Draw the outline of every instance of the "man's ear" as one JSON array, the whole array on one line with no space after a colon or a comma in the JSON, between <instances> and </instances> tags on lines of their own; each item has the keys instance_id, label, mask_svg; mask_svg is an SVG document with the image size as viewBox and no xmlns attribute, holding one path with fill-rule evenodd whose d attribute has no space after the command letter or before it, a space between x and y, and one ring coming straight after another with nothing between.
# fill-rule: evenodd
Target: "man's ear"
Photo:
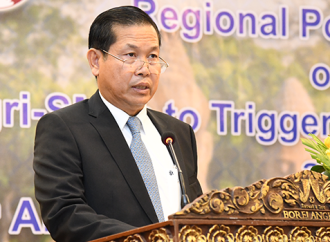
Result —
<instances>
[{"instance_id":1,"label":"man's ear","mask_svg":"<svg viewBox=\"0 0 330 242\"><path fill-rule=\"evenodd\" d=\"M99 67L100 58L102 58L102 52L96 49L92 48L88 50L87 54L87 58L93 75L96 77L100 74L99 73L100 65Z\"/></svg>"}]
</instances>

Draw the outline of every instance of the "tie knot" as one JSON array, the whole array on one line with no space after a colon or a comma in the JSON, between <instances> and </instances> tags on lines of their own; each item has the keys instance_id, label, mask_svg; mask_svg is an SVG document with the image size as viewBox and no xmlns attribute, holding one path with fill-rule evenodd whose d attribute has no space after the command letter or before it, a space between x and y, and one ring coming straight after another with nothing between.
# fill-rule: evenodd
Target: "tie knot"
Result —
<instances>
[{"instance_id":1,"label":"tie knot","mask_svg":"<svg viewBox=\"0 0 330 242\"><path fill-rule=\"evenodd\" d=\"M137 133L140 133L141 126L141 122L140 122L139 118L138 118L135 116L128 118L127 124L130 130L133 135Z\"/></svg>"}]
</instances>

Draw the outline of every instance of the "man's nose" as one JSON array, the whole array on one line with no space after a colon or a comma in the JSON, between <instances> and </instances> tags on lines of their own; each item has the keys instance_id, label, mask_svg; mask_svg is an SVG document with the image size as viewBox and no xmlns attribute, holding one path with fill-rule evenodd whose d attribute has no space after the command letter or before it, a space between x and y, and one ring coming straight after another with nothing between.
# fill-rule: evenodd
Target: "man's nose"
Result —
<instances>
[{"instance_id":1,"label":"man's nose","mask_svg":"<svg viewBox=\"0 0 330 242\"><path fill-rule=\"evenodd\" d=\"M144 76L152 74L150 72L149 65L150 67L150 65L148 61L138 60L139 62L138 68L136 70L135 74L138 75L142 75Z\"/></svg>"}]
</instances>

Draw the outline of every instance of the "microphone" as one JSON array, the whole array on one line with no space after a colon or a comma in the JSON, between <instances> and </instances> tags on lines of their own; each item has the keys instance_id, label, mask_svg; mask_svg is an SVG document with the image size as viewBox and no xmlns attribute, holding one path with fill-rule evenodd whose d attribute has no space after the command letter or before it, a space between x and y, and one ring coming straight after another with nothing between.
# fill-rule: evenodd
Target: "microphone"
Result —
<instances>
[{"instance_id":1,"label":"microphone","mask_svg":"<svg viewBox=\"0 0 330 242\"><path fill-rule=\"evenodd\" d=\"M182 208L189 203L190 203L188 196L187 196L185 184L180 166L178 161L174 150L173 145L175 141L175 137L174 133L168 131L163 133L161 138L164 145L168 147L172 160L175 166L177 167L180 184L181 190L181 195L182 193L181 200L181 206Z\"/></svg>"}]
</instances>

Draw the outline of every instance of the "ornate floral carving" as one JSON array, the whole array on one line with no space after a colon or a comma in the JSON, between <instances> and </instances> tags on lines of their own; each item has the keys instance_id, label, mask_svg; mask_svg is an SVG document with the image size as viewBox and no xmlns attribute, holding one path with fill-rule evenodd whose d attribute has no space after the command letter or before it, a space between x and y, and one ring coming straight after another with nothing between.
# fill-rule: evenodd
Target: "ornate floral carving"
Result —
<instances>
[{"instance_id":1,"label":"ornate floral carving","mask_svg":"<svg viewBox=\"0 0 330 242\"><path fill-rule=\"evenodd\" d=\"M202 233L202 229L194 225L191 228L189 225L185 225L187 226L182 227L179 233L179 241L182 242L206 242L206 238Z\"/></svg>"},{"instance_id":2,"label":"ornate floral carving","mask_svg":"<svg viewBox=\"0 0 330 242\"><path fill-rule=\"evenodd\" d=\"M214 225L209 231L207 235L207 242L234 242L234 237L232 233L230 233L230 228L226 226L222 225L221 226L217 225Z\"/></svg>"},{"instance_id":3,"label":"ornate floral carving","mask_svg":"<svg viewBox=\"0 0 330 242\"><path fill-rule=\"evenodd\" d=\"M135 234L130 236L129 236L123 241L126 242L146 242L146 241L143 236L142 236L139 234Z\"/></svg>"},{"instance_id":4,"label":"ornate floral carving","mask_svg":"<svg viewBox=\"0 0 330 242\"><path fill-rule=\"evenodd\" d=\"M173 240L172 236L170 232L164 228L159 228L161 229L154 230L149 234L149 238L148 236L150 242L173 242Z\"/></svg>"},{"instance_id":5,"label":"ornate floral carving","mask_svg":"<svg viewBox=\"0 0 330 242\"><path fill-rule=\"evenodd\" d=\"M330 199L329 193L330 185L330 181L327 181L328 177L320 173L307 171L303 171L305 172L301 172L294 174L295 182L301 182L303 186L302 185L303 190L300 190L299 195L301 202L306 203L310 194L311 189L312 190L317 200L321 203L325 203L329 201ZM322 183L323 186L320 186L320 182Z\"/></svg>"},{"instance_id":6,"label":"ornate floral carving","mask_svg":"<svg viewBox=\"0 0 330 242\"><path fill-rule=\"evenodd\" d=\"M293 182L288 179L282 178L274 178L267 181L263 186L261 190L261 194L260 198L268 211L275 214L280 213L283 209L284 202L292 207L298 204L297 203L299 189Z\"/></svg>"},{"instance_id":7,"label":"ornate floral carving","mask_svg":"<svg viewBox=\"0 0 330 242\"><path fill-rule=\"evenodd\" d=\"M204 195L197 201L191 204L190 203L190 208L180 211L174 215L182 215L187 214L192 212L193 213L202 215L207 214L211 212L218 214L220 214L224 211L228 214L237 213L239 212L236 207L232 204L231 197L231 195L225 192L221 191L214 190L209 193Z\"/></svg>"},{"instance_id":8,"label":"ornate floral carving","mask_svg":"<svg viewBox=\"0 0 330 242\"><path fill-rule=\"evenodd\" d=\"M248 226L243 226L237 231L236 236L236 242L262 242L262 237L258 234L258 230L254 227L252 226L246 227Z\"/></svg>"},{"instance_id":9,"label":"ornate floral carving","mask_svg":"<svg viewBox=\"0 0 330 242\"><path fill-rule=\"evenodd\" d=\"M283 178L274 178L267 180L261 180L245 188L241 187L228 188L221 190L214 190L199 199L193 203L188 208L177 213L174 215L182 215L192 213L202 215L210 213L226 215L237 214L255 214L257 211L264 215L267 211L273 214L278 214L282 212L284 208L306 208L306 204L312 204L316 201L320 204L330 203L330 183L325 175L306 170ZM307 206L307 208L315 208L312 206Z\"/></svg>"},{"instance_id":10,"label":"ornate floral carving","mask_svg":"<svg viewBox=\"0 0 330 242\"><path fill-rule=\"evenodd\" d=\"M311 232L308 228L304 227L296 227L291 231L290 236L290 242L314 242L314 238L311 233Z\"/></svg>"},{"instance_id":11,"label":"ornate floral carving","mask_svg":"<svg viewBox=\"0 0 330 242\"><path fill-rule=\"evenodd\" d=\"M330 242L330 227L324 228L326 227L322 227L316 231L315 241L316 240L318 242Z\"/></svg>"},{"instance_id":12,"label":"ornate floral carving","mask_svg":"<svg viewBox=\"0 0 330 242\"><path fill-rule=\"evenodd\" d=\"M287 242L288 240L288 238L286 234L285 234L283 229L277 226L275 227L269 226L269 227L265 229L263 235L262 234L263 240L265 242Z\"/></svg>"}]
</instances>

